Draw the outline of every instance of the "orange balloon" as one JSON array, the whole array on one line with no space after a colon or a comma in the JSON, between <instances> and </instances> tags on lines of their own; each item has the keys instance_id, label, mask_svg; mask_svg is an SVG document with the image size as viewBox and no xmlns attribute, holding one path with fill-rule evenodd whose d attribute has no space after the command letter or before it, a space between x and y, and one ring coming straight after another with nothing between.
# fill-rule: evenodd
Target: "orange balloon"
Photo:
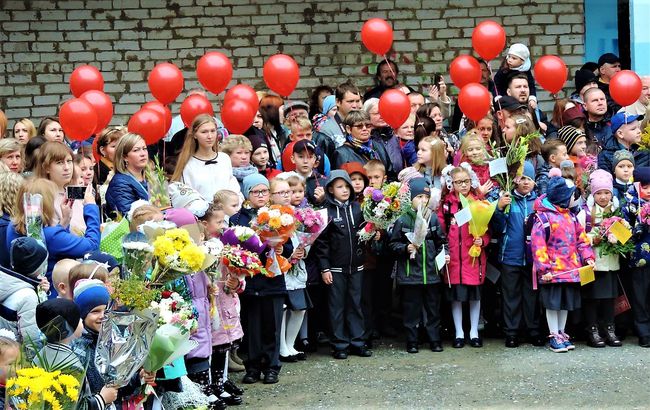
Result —
<instances>
[{"instance_id":1,"label":"orange balloon","mask_svg":"<svg viewBox=\"0 0 650 410\"><path fill-rule=\"evenodd\" d=\"M482 85L478 83L470 83L462 88L458 97L458 102L461 109L464 114L475 122L477 122L484 118L490 109L491 104L489 91Z\"/></svg>"},{"instance_id":2,"label":"orange balloon","mask_svg":"<svg viewBox=\"0 0 650 410\"><path fill-rule=\"evenodd\" d=\"M393 38L393 30L389 23L382 19L378 18L372 18L367 21L364 24L361 31L361 39L366 48L377 55L384 56L389 51L392 46Z\"/></svg>"},{"instance_id":3,"label":"orange balloon","mask_svg":"<svg viewBox=\"0 0 650 410\"><path fill-rule=\"evenodd\" d=\"M474 29L472 33L472 45L475 51L486 61L492 60L500 54L504 48L506 43L506 33L502 26L495 22L490 20L485 20L478 24Z\"/></svg>"},{"instance_id":4,"label":"orange balloon","mask_svg":"<svg viewBox=\"0 0 650 410\"><path fill-rule=\"evenodd\" d=\"M379 99L379 112L384 121L393 128L396 129L403 125L410 114L410 102L408 97L401 91L397 89L391 89L384 92Z\"/></svg>"},{"instance_id":5,"label":"orange balloon","mask_svg":"<svg viewBox=\"0 0 650 410\"><path fill-rule=\"evenodd\" d=\"M298 65L292 57L282 54L276 54L269 58L264 65L263 70L263 77L265 82L269 88L283 97L287 97L295 90L300 78Z\"/></svg>"}]
</instances>

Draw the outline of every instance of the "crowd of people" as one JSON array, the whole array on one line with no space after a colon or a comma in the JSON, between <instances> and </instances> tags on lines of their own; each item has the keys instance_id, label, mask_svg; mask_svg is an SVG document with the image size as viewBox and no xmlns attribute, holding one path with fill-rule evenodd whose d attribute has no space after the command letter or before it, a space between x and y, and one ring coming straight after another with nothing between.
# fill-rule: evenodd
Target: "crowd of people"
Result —
<instances>
[{"instance_id":1,"label":"crowd of people","mask_svg":"<svg viewBox=\"0 0 650 410\"><path fill-rule=\"evenodd\" d=\"M334 359L372 356L373 345L379 337L400 337L408 353L417 353L424 342L434 352L442 352L447 337L452 348L483 347L481 331L505 338L505 347L516 348L522 341L562 353L576 348L568 329L579 332L591 347L620 346L625 335L635 331L640 347L650 347L650 190L650 128L645 114L650 102L650 77L642 78L643 91L636 104L621 108L609 94L609 80L622 68L618 56L608 53L574 72L575 92L555 102L552 113L544 113L538 106L528 47L513 43L495 76L483 60L481 82L493 94L493 109L477 122L465 117L449 92L442 74L424 91L399 82L399 65L388 59L376 65L376 86L364 92L351 82L316 87L308 102L287 100L259 90L259 113L244 135L230 134L216 117L199 114L187 128L177 119L161 142L148 146L143 138L121 126L110 126L83 143L69 141L56 116L34 121L0 116L0 305L0 348L0 363L8 366L18 355L20 342L48 337L40 357L64 350L72 357L94 357L98 334L111 294L103 283L119 261L100 250L103 224L126 218L133 233L147 221L169 221L179 226L198 225L205 240L219 237L226 226L247 226L267 204L325 209L329 223L310 249L291 241L272 249L293 263L287 274L270 277L259 275L244 280L225 275L217 296L221 323L201 319L210 288L206 282L188 275L187 286L199 316L198 347L185 356L186 375L212 397L211 409L240 404L245 391L228 378L228 371L244 371L241 383L278 383L281 364L304 360L322 344L329 344ZM357 239L365 224L363 206L366 190L381 190L389 181L408 185L410 204L392 226L377 231L368 243ZM84 401L98 409L125 402L135 386L155 381L159 394L178 389L171 378L141 370L129 385L118 389L105 384L91 362L87 371ZM407 93L412 112L402 125L393 129L380 116L379 97L392 87ZM465 199L497 203L487 233L471 234ZM520 160L507 164L514 181L506 183L490 164L518 147L525 149ZM40 195L43 243L30 238L30 198ZM156 165L164 176L169 208L161 209L152 190ZM415 245L410 238L419 216L429 213L425 242ZM55 317L63 317L67 331L54 337L43 329ZM593 268L595 280L581 285L581 273ZM610 227L613 218L619 218L623 233ZM269 248L259 254L265 260Z\"/></svg>"}]
</instances>

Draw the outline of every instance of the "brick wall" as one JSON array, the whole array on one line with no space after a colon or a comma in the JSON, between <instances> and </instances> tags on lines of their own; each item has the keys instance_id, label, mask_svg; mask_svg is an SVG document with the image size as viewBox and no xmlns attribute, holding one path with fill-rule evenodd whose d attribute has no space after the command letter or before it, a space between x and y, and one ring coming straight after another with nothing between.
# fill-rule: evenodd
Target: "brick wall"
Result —
<instances>
[{"instance_id":1,"label":"brick wall","mask_svg":"<svg viewBox=\"0 0 650 410\"><path fill-rule=\"evenodd\" d=\"M186 90L197 86L195 63L206 51L219 50L231 57L235 71L233 83L243 81L259 90L265 88L262 78L262 66L267 57L279 51L293 56L301 67L301 80L293 98L306 98L310 89L322 83L335 85L349 76L364 90L372 85L372 77L364 72L379 60L361 45L360 30L363 22L372 16L388 19L393 24L395 57L399 62L401 79L410 85L429 82L433 72L447 72L448 63L458 54L470 52L472 27L488 17L504 24L508 37L507 43L523 42L529 45L533 57L549 54L559 54L573 71L582 64L584 51L584 27L583 0L566 0L559 4L553 0L382 0L378 1L230 0L121 0L1 1L0 22L0 108L6 111L11 124L20 117L31 117L37 125L42 116L55 114L59 103L71 97L67 82L75 66L88 63L101 69L106 83L105 90L115 101L114 124L122 123L150 98L146 81L149 70L158 62L169 61L178 65L185 74ZM220 98L210 95L216 109ZM172 108L177 111L182 95Z\"/></svg>"}]
</instances>

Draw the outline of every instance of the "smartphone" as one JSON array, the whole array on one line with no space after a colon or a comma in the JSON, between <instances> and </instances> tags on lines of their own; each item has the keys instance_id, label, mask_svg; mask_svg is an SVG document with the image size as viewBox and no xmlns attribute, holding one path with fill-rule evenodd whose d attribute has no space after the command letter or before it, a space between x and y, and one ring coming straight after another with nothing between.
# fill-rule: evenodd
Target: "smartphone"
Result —
<instances>
[{"instance_id":1,"label":"smartphone","mask_svg":"<svg viewBox=\"0 0 650 410\"><path fill-rule=\"evenodd\" d=\"M84 186L69 186L66 188L67 192L67 198L76 200L79 199L84 199L86 187Z\"/></svg>"}]
</instances>

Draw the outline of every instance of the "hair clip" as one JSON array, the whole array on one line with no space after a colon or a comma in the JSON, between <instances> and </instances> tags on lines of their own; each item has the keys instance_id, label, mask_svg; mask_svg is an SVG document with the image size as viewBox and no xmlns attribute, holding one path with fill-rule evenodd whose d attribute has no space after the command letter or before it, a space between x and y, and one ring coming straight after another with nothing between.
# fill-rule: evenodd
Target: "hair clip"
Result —
<instances>
[{"instance_id":1,"label":"hair clip","mask_svg":"<svg viewBox=\"0 0 650 410\"><path fill-rule=\"evenodd\" d=\"M526 119L522 118L517 118L515 121L516 124L522 124L526 122Z\"/></svg>"}]
</instances>

